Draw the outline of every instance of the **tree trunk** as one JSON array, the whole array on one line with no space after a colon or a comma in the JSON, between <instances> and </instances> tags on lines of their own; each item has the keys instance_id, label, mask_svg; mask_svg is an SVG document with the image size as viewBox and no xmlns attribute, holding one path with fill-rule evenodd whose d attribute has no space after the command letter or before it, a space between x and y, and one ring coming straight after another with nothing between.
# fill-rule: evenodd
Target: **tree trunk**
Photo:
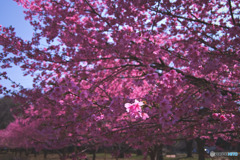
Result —
<instances>
[{"instance_id":1,"label":"tree trunk","mask_svg":"<svg viewBox=\"0 0 240 160\"><path fill-rule=\"evenodd\" d=\"M96 150L94 148L92 160L96 160Z\"/></svg>"},{"instance_id":2,"label":"tree trunk","mask_svg":"<svg viewBox=\"0 0 240 160\"><path fill-rule=\"evenodd\" d=\"M124 158L125 149L127 148L124 148L123 144L119 144L118 147L119 152L118 157L119 158Z\"/></svg>"},{"instance_id":3,"label":"tree trunk","mask_svg":"<svg viewBox=\"0 0 240 160\"><path fill-rule=\"evenodd\" d=\"M150 158L150 160L154 160L154 152L150 152L149 154Z\"/></svg>"},{"instance_id":4,"label":"tree trunk","mask_svg":"<svg viewBox=\"0 0 240 160\"><path fill-rule=\"evenodd\" d=\"M32 151L34 155L34 157L37 157L37 152L33 147Z\"/></svg>"},{"instance_id":5,"label":"tree trunk","mask_svg":"<svg viewBox=\"0 0 240 160\"><path fill-rule=\"evenodd\" d=\"M34 156L36 159L37 155L37 154L38 153L34 152Z\"/></svg>"},{"instance_id":6,"label":"tree trunk","mask_svg":"<svg viewBox=\"0 0 240 160\"><path fill-rule=\"evenodd\" d=\"M48 158L47 157L47 152L48 151L44 150L44 159Z\"/></svg>"},{"instance_id":7,"label":"tree trunk","mask_svg":"<svg viewBox=\"0 0 240 160\"><path fill-rule=\"evenodd\" d=\"M124 151L120 150L120 152L118 156L118 158L124 158Z\"/></svg>"},{"instance_id":8,"label":"tree trunk","mask_svg":"<svg viewBox=\"0 0 240 160\"><path fill-rule=\"evenodd\" d=\"M162 144L158 147L157 154L157 160L163 160L163 145Z\"/></svg>"},{"instance_id":9,"label":"tree trunk","mask_svg":"<svg viewBox=\"0 0 240 160\"><path fill-rule=\"evenodd\" d=\"M17 156L17 149L13 149L14 155Z\"/></svg>"},{"instance_id":10,"label":"tree trunk","mask_svg":"<svg viewBox=\"0 0 240 160\"><path fill-rule=\"evenodd\" d=\"M25 149L25 155L28 156L29 154L29 150L27 149Z\"/></svg>"},{"instance_id":11,"label":"tree trunk","mask_svg":"<svg viewBox=\"0 0 240 160\"><path fill-rule=\"evenodd\" d=\"M142 151L139 149L137 149L136 154L138 156L142 155Z\"/></svg>"},{"instance_id":12,"label":"tree trunk","mask_svg":"<svg viewBox=\"0 0 240 160\"><path fill-rule=\"evenodd\" d=\"M193 144L193 140L188 140L190 141L186 141L186 149L187 157L192 157Z\"/></svg>"},{"instance_id":13,"label":"tree trunk","mask_svg":"<svg viewBox=\"0 0 240 160\"><path fill-rule=\"evenodd\" d=\"M162 144L160 145L156 145L150 150L149 155L151 160L163 160L163 155L162 148L163 150L163 145Z\"/></svg>"},{"instance_id":14,"label":"tree trunk","mask_svg":"<svg viewBox=\"0 0 240 160\"><path fill-rule=\"evenodd\" d=\"M205 160L205 155L204 157L205 153L204 148L205 140L203 140L199 138L196 139L197 144L198 154L198 160Z\"/></svg>"},{"instance_id":15,"label":"tree trunk","mask_svg":"<svg viewBox=\"0 0 240 160\"><path fill-rule=\"evenodd\" d=\"M21 149L19 149L20 155L21 158L22 154L23 150Z\"/></svg>"},{"instance_id":16,"label":"tree trunk","mask_svg":"<svg viewBox=\"0 0 240 160\"><path fill-rule=\"evenodd\" d=\"M240 152L240 143L237 144L237 150L236 148L237 152Z\"/></svg>"},{"instance_id":17,"label":"tree trunk","mask_svg":"<svg viewBox=\"0 0 240 160\"><path fill-rule=\"evenodd\" d=\"M67 148L63 148L62 151L62 160L65 160L67 158L66 149Z\"/></svg>"}]
</instances>

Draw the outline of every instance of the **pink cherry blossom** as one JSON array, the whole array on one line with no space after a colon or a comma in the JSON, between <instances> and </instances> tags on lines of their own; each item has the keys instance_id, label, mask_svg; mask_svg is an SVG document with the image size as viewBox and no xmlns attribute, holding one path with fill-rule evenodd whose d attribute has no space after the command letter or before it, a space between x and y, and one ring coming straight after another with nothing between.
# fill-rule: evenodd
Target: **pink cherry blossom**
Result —
<instances>
[{"instance_id":1,"label":"pink cherry blossom","mask_svg":"<svg viewBox=\"0 0 240 160\"><path fill-rule=\"evenodd\" d=\"M138 102L140 101L135 100L135 102L131 104L132 103L127 103L126 102L125 107L127 111L128 112L142 112L141 106L143 105L143 102Z\"/></svg>"},{"instance_id":2,"label":"pink cherry blossom","mask_svg":"<svg viewBox=\"0 0 240 160\"><path fill-rule=\"evenodd\" d=\"M31 147L38 149L56 149L72 145L82 147L88 146L96 148L102 145L115 148L114 153L119 153L119 145L125 143L135 149L142 149L146 158L148 153L154 159L157 154L151 152L163 145L168 145L174 143L176 138L199 139L214 144L218 138L233 142L239 141L239 111L240 91L239 86L240 68L239 64L240 54L239 40L240 34L239 20L236 15L240 4L240 0L219 1L181 0L148 1L134 0L130 1L116 0L19 0L14 0L25 9L25 19L31 24L35 31L31 40L25 40L18 36L13 27L0 26L0 58L1 64L0 79L6 79L17 88L6 87L4 83L0 85L0 93L10 95L19 104L17 108L12 110L16 121L11 123L5 130L1 130L0 139L0 145L14 148ZM11 79L6 70L14 64L18 66L24 71L24 75L30 75L34 77L34 88L27 89L16 83ZM78 153L75 158L84 157L85 153ZM48 42L43 44L43 38ZM225 5L227 9L221 9Z\"/></svg>"},{"instance_id":3,"label":"pink cherry blossom","mask_svg":"<svg viewBox=\"0 0 240 160\"><path fill-rule=\"evenodd\" d=\"M128 111L130 115L135 118L142 118L144 120L148 119L149 117L147 113L143 113L142 108L142 106L145 104L142 102L138 102L140 101L135 100L135 102L131 104L132 103L126 103L125 106L127 113Z\"/></svg>"},{"instance_id":4,"label":"pink cherry blossom","mask_svg":"<svg viewBox=\"0 0 240 160\"><path fill-rule=\"evenodd\" d=\"M219 113L213 113L212 115L213 119L218 119L219 117Z\"/></svg>"},{"instance_id":5,"label":"pink cherry blossom","mask_svg":"<svg viewBox=\"0 0 240 160\"><path fill-rule=\"evenodd\" d=\"M221 121L226 121L227 119L225 115L221 115L220 118Z\"/></svg>"}]
</instances>

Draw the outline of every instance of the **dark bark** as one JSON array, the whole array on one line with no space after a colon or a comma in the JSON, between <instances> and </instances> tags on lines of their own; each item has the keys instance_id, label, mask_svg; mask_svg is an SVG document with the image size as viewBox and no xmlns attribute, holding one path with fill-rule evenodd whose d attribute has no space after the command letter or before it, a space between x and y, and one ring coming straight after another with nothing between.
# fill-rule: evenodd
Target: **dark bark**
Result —
<instances>
[{"instance_id":1,"label":"dark bark","mask_svg":"<svg viewBox=\"0 0 240 160\"><path fill-rule=\"evenodd\" d=\"M65 160L67 157L66 148L63 148L61 152L62 152L62 158L61 156L62 160Z\"/></svg>"},{"instance_id":2,"label":"dark bark","mask_svg":"<svg viewBox=\"0 0 240 160\"><path fill-rule=\"evenodd\" d=\"M47 157L47 152L48 151L44 150L44 159L48 158Z\"/></svg>"},{"instance_id":3,"label":"dark bark","mask_svg":"<svg viewBox=\"0 0 240 160\"><path fill-rule=\"evenodd\" d=\"M35 150L33 147L32 152L34 155L34 157L37 157L37 153L38 154L36 150Z\"/></svg>"},{"instance_id":4,"label":"dark bark","mask_svg":"<svg viewBox=\"0 0 240 160\"><path fill-rule=\"evenodd\" d=\"M192 157L193 144L193 140L189 140L187 141L186 142L186 149L187 157Z\"/></svg>"},{"instance_id":5,"label":"dark bark","mask_svg":"<svg viewBox=\"0 0 240 160\"><path fill-rule=\"evenodd\" d=\"M199 138L196 139L197 144L198 154L198 160L205 160L205 151L204 150L205 140L203 140Z\"/></svg>"},{"instance_id":6,"label":"dark bark","mask_svg":"<svg viewBox=\"0 0 240 160\"><path fill-rule=\"evenodd\" d=\"M17 156L17 149L13 149L14 155Z\"/></svg>"},{"instance_id":7,"label":"dark bark","mask_svg":"<svg viewBox=\"0 0 240 160\"><path fill-rule=\"evenodd\" d=\"M150 151L149 156L150 156L150 160L154 160L154 152Z\"/></svg>"},{"instance_id":8,"label":"dark bark","mask_svg":"<svg viewBox=\"0 0 240 160\"><path fill-rule=\"evenodd\" d=\"M163 160L163 145L160 145L158 149L157 156L158 159L156 160Z\"/></svg>"},{"instance_id":9,"label":"dark bark","mask_svg":"<svg viewBox=\"0 0 240 160\"><path fill-rule=\"evenodd\" d=\"M142 155L142 151L139 149L137 150L136 151L136 155L138 156Z\"/></svg>"},{"instance_id":10,"label":"dark bark","mask_svg":"<svg viewBox=\"0 0 240 160\"><path fill-rule=\"evenodd\" d=\"M21 157L22 155L23 150L21 149L19 149L20 155Z\"/></svg>"},{"instance_id":11,"label":"dark bark","mask_svg":"<svg viewBox=\"0 0 240 160\"><path fill-rule=\"evenodd\" d=\"M34 153L34 157L37 157L37 153L35 151Z\"/></svg>"},{"instance_id":12,"label":"dark bark","mask_svg":"<svg viewBox=\"0 0 240 160\"><path fill-rule=\"evenodd\" d=\"M122 150L120 150L120 155L119 153L118 158L124 158L124 151Z\"/></svg>"},{"instance_id":13,"label":"dark bark","mask_svg":"<svg viewBox=\"0 0 240 160\"><path fill-rule=\"evenodd\" d=\"M151 160L163 160L163 153L162 148L163 150L163 145L162 144L160 145L156 145L152 148L150 149L149 154Z\"/></svg>"},{"instance_id":14,"label":"dark bark","mask_svg":"<svg viewBox=\"0 0 240 160\"><path fill-rule=\"evenodd\" d=\"M29 156L29 150L27 149L25 149L25 155L28 156Z\"/></svg>"},{"instance_id":15,"label":"dark bark","mask_svg":"<svg viewBox=\"0 0 240 160\"><path fill-rule=\"evenodd\" d=\"M14 118L11 111L9 110L16 108L17 105L16 105L10 97L6 96L2 98L0 98L0 112L1 110L0 115L0 130L3 129L5 129L8 125L10 123L14 121Z\"/></svg>"},{"instance_id":16,"label":"dark bark","mask_svg":"<svg viewBox=\"0 0 240 160\"><path fill-rule=\"evenodd\" d=\"M94 149L93 154L92 160L96 160L96 149L95 151Z\"/></svg>"},{"instance_id":17,"label":"dark bark","mask_svg":"<svg viewBox=\"0 0 240 160\"><path fill-rule=\"evenodd\" d=\"M237 152L240 152L240 143L238 143L237 146Z\"/></svg>"}]
</instances>

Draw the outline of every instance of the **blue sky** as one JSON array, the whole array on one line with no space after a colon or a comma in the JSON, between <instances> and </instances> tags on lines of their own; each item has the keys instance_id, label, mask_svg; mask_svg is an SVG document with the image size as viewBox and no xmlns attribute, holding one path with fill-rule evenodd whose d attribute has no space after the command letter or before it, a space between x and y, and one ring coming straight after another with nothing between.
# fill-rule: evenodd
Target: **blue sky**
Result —
<instances>
[{"instance_id":1,"label":"blue sky","mask_svg":"<svg viewBox=\"0 0 240 160\"><path fill-rule=\"evenodd\" d=\"M0 25L4 26L5 27L9 27L11 24L15 29L16 35L24 39L25 40L30 40L32 36L33 30L33 29L29 23L29 22L24 19L24 8L20 6L18 6L18 4L12 0L0 0ZM7 69L6 71L11 79L27 88L31 88L32 86L32 78L29 76L23 77L23 73L19 67L14 67L10 69ZM10 83L5 80L1 80L0 83L3 87L4 86L10 87L11 83ZM0 70L2 71L1 67Z\"/></svg>"}]
</instances>

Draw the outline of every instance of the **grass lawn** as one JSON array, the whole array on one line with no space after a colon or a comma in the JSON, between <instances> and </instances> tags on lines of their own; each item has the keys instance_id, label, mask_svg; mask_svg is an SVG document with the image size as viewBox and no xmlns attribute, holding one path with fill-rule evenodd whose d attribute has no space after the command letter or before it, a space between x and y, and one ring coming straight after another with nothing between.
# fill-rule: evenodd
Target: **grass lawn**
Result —
<instances>
[{"instance_id":1,"label":"grass lawn","mask_svg":"<svg viewBox=\"0 0 240 160\"><path fill-rule=\"evenodd\" d=\"M44 159L44 155L42 154L38 154L37 157L34 157L34 155L30 154L28 157L23 154L22 156L17 155L16 157L14 154L8 153L1 153L0 156L0 160L59 160L59 156L56 154L48 154L46 159ZM176 158L170 158L164 157L164 160L198 160L198 155L196 154L194 154L192 158L186 158L186 155L184 154L177 154ZM116 160L116 158L112 158L111 154L98 153L96 156L96 160ZM137 156L134 154L133 153L131 158L120 158L117 160L142 160L143 158L143 156ZM221 160L223 159L211 158L205 158L205 160ZM90 160L92 159L92 155L86 155L88 156L88 160ZM147 160L150 160L149 156ZM223 160L227 160L226 158ZM72 159L67 159L70 160Z\"/></svg>"}]
</instances>

